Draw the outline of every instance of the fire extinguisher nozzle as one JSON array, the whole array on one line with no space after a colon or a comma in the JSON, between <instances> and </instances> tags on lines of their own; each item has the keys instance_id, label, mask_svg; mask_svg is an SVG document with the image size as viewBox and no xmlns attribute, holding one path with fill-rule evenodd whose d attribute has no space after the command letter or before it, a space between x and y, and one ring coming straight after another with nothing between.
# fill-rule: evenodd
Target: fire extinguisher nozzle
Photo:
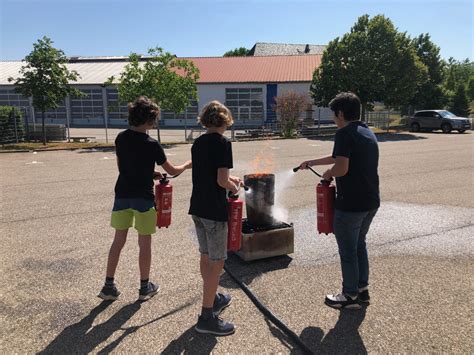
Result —
<instances>
[{"instance_id":1,"label":"fire extinguisher nozzle","mask_svg":"<svg viewBox=\"0 0 474 355\"><path fill-rule=\"evenodd\" d=\"M292 172L296 172L301 168L299 166L297 167L296 167L292 169L294 171Z\"/></svg>"}]
</instances>

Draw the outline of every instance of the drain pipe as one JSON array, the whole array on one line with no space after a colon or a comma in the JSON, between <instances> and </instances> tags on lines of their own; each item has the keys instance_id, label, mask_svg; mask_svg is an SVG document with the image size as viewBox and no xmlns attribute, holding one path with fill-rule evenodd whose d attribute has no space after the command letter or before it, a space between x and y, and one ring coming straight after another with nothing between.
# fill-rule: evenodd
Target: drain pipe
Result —
<instances>
[{"instance_id":1,"label":"drain pipe","mask_svg":"<svg viewBox=\"0 0 474 355\"><path fill-rule=\"evenodd\" d=\"M267 318L274 324L285 334L292 340L302 349L305 354L314 354L314 352L299 338L297 334L290 329L263 304L259 300L252 292L247 285L235 276L229 269L225 264L224 269L229 275L239 286L248 297L262 314Z\"/></svg>"}]
</instances>

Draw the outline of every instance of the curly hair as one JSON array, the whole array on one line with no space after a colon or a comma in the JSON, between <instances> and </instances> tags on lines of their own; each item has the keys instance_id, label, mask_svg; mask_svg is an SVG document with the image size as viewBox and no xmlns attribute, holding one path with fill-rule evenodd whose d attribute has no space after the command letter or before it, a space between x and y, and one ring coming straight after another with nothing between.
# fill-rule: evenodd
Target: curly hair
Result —
<instances>
[{"instance_id":1,"label":"curly hair","mask_svg":"<svg viewBox=\"0 0 474 355\"><path fill-rule=\"evenodd\" d=\"M158 105L154 101L150 99L146 96L140 96L132 103L128 103L128 121L129 125L134 126L139 126L148 122L151 121L155 122L159 118L160 114L160 109Z\"/></svg>"},{"instance_id":2,"label":"curly hair","mask_svg":"<svg viewBox=\"0 0 474 355\"><path fill-rule=\"evenodd\" d=\"M201 112L200 116L198 118L198 122L205 127L222 127L224 124L228 127L232 126L234 122L231 111L224 105L218 101L215 100L210 102L205 106Z\"/></svg>"}]
</instances>

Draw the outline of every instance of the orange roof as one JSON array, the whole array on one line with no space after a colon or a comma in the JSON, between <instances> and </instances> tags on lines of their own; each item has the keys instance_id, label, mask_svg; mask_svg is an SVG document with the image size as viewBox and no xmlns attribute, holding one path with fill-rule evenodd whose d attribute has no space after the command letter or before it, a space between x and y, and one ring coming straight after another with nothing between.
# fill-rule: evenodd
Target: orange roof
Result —
<instances>
[{"instance_id":1,"label":"orange roof","mask_svg":"<svg viewBox=\"0 0 474 355\"><path fill-rule=\"evenodd\" d=\"M251 56L245 57L221 57L185 58L193 61L200 71L200 75L199 84L224 83L291 82L312 82L313 72L321 64L322 55L295 55L293 56L263 56L255 57Z\"/></svg>"}]
</instances>

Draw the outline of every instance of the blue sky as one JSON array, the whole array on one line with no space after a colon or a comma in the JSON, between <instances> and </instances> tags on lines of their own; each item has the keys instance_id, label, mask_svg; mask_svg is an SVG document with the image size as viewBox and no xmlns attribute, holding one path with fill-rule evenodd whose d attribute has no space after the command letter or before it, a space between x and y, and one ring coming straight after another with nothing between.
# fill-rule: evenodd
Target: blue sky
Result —
<instances>
[{"instance_id":1,"label":"blue sky","mask_svg":"<svg viewBox=\"0 0 474 355\"><path fill-rule=\"evenodd\" d=\"M363 0L342 1L300 0L250 0L230 1L224 0L166 1L78 0L0 0L0 59L5 60L21 59L31 51L33 42L44 35L51 37L57 48L63 49L67 56L80 55L84 56L127 55L131 52L144 53L149 48L157 45L179 56L220 56L227 50L242 46L249 48L256 42L327 44L331 40L347 32L359 16L366 13L370 15L383 14L391 19L399 30L414 36L428 32L434 41L441 49L441 57L446 58L453 57L457 59L473 58L473 0Z\"/></svg>"}]
</instances>

